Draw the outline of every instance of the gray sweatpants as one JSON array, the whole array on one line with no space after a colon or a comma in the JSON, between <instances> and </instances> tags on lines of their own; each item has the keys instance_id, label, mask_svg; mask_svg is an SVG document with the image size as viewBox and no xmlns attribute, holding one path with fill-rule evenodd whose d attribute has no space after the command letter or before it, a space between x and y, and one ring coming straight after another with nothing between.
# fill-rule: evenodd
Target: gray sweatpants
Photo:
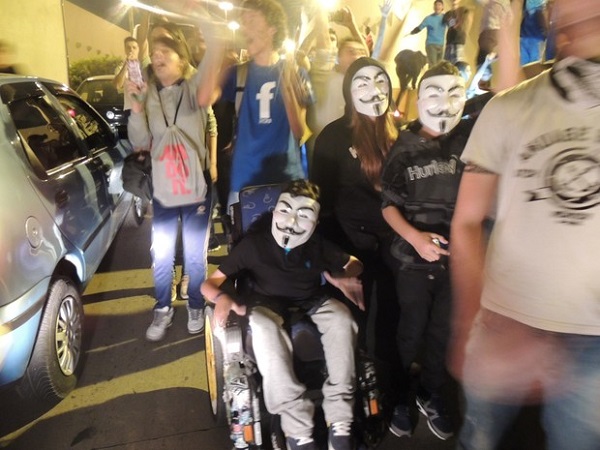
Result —
<instances>
[{"instance_id":1,"label":"gray sweatpants","mask_svg":"<svg viewBox=\"0 0 600 450\"><path fill-rule=\"evenodd\" d=\"M269 413L281 415L281 428L287 437L312 437L314 406L311 400L305 397L306 387L298 381L293 368L292 344L289 336L283 327L283 319L267 307L257 306L252 309L249 316L249 321L252 332L253 346L258 368L263 378L263 389L265 404ZM338 300L328 299L310 317L322 335L321 340L324 350L328 375L323 386L323 410L328 423L353 420L353 406L355 386L355 348L357 327L348 308Z\"/></svg>"}]
</instances>

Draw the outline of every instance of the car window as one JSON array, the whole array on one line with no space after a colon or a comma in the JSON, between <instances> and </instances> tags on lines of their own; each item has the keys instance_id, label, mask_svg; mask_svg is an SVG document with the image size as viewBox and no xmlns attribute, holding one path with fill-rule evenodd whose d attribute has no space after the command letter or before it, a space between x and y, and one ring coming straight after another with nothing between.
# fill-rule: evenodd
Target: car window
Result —
<instances>
[{"instance_id":1,"label":"car window","mask_svg":"<svg viewBox=\"0 0 600 450\"><path fill-rule=\"evenodd\" d=\"M81 134L81 136L90 152L94 152L111 146L114 140L114 134L111 128L94 113L85 102L72 95L61 95L56 96L69 116L73 118Z\"/></svg>"},{"instance_id":2,"label":"car window","mask_svg":"<svg viewBox=\"0 0 600 450\"><path fill-rule=\"evenodd\" d=\"M123 93L119 93L117 89L113 86L112 80L95 80L84 82L78 89L78 94L86 101L94 106L99 105L104 105L108 106L113 105L122 105L124 101Z\"/></svg>"},{"instance_id":3,"label":"car window","mask_svg":"<svg viewBox=\"0 0 600 450\"><path fill-rule=\"evenodd\" d=\"M53 107L46 96L19 99L11 102L9 108L18 132L23 142L28 148L28 155L37 158L44 169L48 171L69 163L85 156L81 152L75 136L64 119Z\"/></svg>"}]
</instances>

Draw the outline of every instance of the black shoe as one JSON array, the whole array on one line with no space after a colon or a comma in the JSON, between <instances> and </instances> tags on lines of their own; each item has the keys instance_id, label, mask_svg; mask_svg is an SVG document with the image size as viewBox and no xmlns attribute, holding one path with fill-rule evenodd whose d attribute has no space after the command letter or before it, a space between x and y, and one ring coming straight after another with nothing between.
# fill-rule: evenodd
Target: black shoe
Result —
<instances>
[{"instance_id":1,"label":"black shoe","mask_svg":"<svg viewBox=\"0 0 600 450\"><path fill-rule=\"evenodd\" d=\"M445 411L443 404L439 395L429 395L428 398L423 395L417 395L416 400L417 407L421 413L427 417L428 425L433 434L440 439L446 440L454 435L453 427Z\"/></svg>"},{"instance_id":2,"label":"black shoe","mask_svg":"<svg viewBox=\"0 0 600 450\"><path fill-rule=\"evenodd\" d=\"M389 428L392 433L398 437L408 436L409 437L412 435L413 427L410 416L410 412L408 406L404 404L398 404L394 409L392 417Z\"/></svg>"},{"instance_id":3,"label":"black shoe","mask_svg":"<svg viewBox=\"0 0 600 450\"><path fill-rule=\"evenodd\" d=\"M209 241L208 248L208 252L215 252L219 250L221 246L217 238L213 236L210 236Z\"/></svg>"}]
</instances>

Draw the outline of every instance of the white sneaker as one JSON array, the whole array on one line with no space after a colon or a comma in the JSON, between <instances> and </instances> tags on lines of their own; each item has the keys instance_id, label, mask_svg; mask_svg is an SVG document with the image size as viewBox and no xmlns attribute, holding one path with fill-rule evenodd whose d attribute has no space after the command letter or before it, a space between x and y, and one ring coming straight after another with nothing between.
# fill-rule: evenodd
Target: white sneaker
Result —
<instances>
[{"instance_id":1,"label":"white sneaker","mask_svg":"<svg viewBox=\"0 0 600 450\"><path fill-rule=\"evenodd\" d=\"M187 308L188 312L188 321L187 326L189 334L196 334L202 332L204 328L204 309L197 309L191 308L188 304Z\"/></svg>"},{"instance_id":2,"label":"white sneaker","mask_svg":"<svg viewBox=\"0 0 600 450\"><path fill-rule=\"evenodd\" d=\"M174 313L174 308L166 306L166 307L154 309L154 316L153 320L151 324L148 328L146 332L146 339L153 342L162 340L165 336L167 328L171 326Z\"/></svg>"},{"instance_id":3,"label":"white sneaker","mask_svg":"<svg viewBox=\"0 0 600 450\"><path fill-rule=\"evenodd\" d=\"M182 300L186 300L189 299L188 291L189 283L189 275L183 275L181 279L180 286L180 291L179 295Z\"/></svg>"},{"instance_id":4,"label":"white sneaker","mask_svg":"<svg viewBox=\"0 0 600 450\"><path fill-rule=\"evenodd\" d=\"M354 441L352 437L351 430L352 422L335 422L329 427L328 438L329 443L328 450L354 450Z\"/></svg>"}]
</instances>

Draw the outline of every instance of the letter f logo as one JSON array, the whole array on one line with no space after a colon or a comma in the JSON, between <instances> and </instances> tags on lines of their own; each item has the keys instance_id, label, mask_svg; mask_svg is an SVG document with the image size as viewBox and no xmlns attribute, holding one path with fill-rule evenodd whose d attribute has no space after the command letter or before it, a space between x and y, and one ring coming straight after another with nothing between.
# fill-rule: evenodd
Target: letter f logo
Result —
<instances>
[{"instance_id":1,"label":"letter f logo","mask_svg":"<svg viewBox=\"0 0 600 450\"><path fill-rule=\"evenodd\" d=\"M259 123L271 123L270 104L270 100L274 99L274 95L272 92L276 86L276 82L272 81L273 82L268 82L262 85L260 92L256 96L256 98L259 102Z\"/></svg>"}]
</instances>

